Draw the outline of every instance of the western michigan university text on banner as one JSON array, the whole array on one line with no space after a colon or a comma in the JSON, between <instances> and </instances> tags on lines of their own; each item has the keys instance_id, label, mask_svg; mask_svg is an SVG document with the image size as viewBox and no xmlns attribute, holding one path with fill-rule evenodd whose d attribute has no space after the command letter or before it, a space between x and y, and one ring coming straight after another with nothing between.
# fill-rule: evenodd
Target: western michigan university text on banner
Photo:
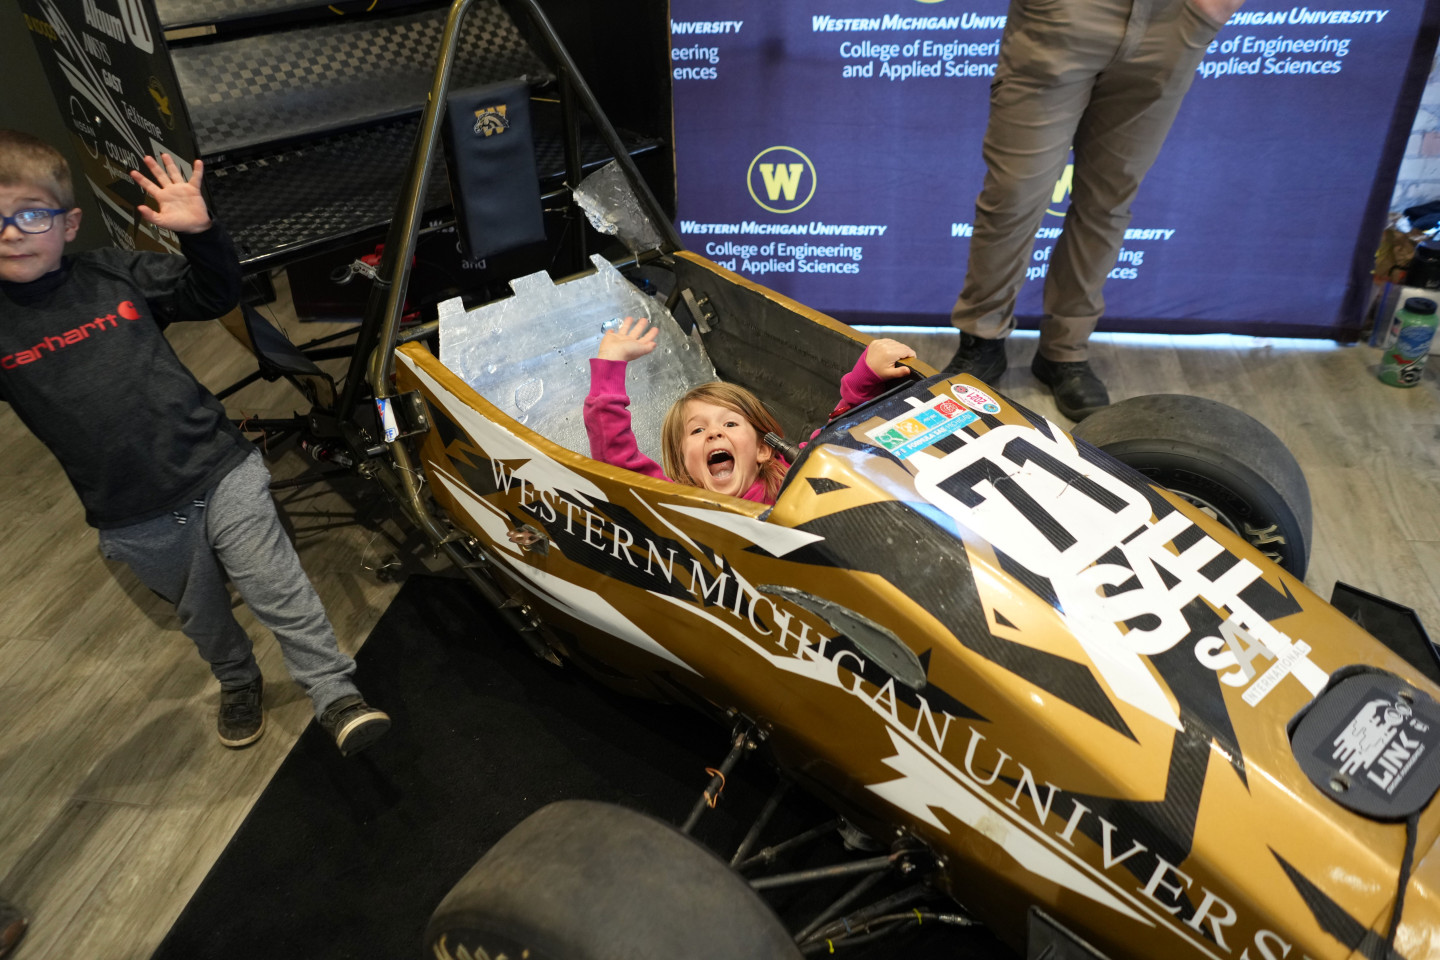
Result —
<instances>
[{"instance_id":1,"label":"western michigan university text on banner","mask_svg":"<svg viewBox=\"0 0 1440 960\"><path fill-rule=\"evenodd\" d=\"M944 324L963 281L975 202L985 172L980 147L1008 3L998 0L672 0L670 24L678 190L677 228L688 247L808 305L852 322ZM1125 239L1105 287L1106 328L1174 332L1219 331L1354 339L1368 298L1369 272L1440 24L1440 0L1388 2L1250 0L1226 24L1208 49L1163 151L1141 187ZM1066 167L1036 235L1017 312L1038 318L1044 277L1068 208L1071 168Z\"/></svg>"}]
</instances>

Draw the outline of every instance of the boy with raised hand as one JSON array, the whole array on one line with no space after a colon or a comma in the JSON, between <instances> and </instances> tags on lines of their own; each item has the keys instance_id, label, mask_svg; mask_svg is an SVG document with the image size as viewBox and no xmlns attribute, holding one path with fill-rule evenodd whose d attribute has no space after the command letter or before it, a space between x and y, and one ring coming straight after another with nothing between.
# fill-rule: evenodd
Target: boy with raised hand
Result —
<instances>
[{"instance_id":1,"label":"boy with raised hand","mask_svg":"<svg viewBox=\"0 0 1440 960\"><path fill-rule=\"evenodd\" d=\"M170 156L144 158L150 176L130 171L151 202L136 209L148 223L177 233L183 256L108 248L65 257L64 248L77 234L82 212L75 204L68 165L61 154L43 141L18 131L0 129L0 395L59 460L99 535L103 555L126 563L145 585L175 605L180 623L222 686L217 731L226 747L246 747L264 733L263 680L247 634L234 618L225 579L229 578L258 619L277 636L288 672L309 694L317 716L346 756L371 744L389 728L389 716L365 703L351 679L356 664L339 650L330 623L278 520L261 454L231 423L222 406L181 363L160 331L171 321L212 319L235 307L242 280L235 252L223 229L211 220L199 188L204 166L198 159L188 182Z\"/></svg>"}]
</instances>

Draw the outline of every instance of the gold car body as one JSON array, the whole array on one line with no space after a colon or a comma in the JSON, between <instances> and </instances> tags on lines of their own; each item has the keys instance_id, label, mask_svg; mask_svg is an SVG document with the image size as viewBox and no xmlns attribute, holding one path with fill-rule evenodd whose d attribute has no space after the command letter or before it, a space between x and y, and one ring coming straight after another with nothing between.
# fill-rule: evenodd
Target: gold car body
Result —
<instances>
[{"instance_id":1,"label":"gold car body","mask_svg":"<svg viewBox=\"0 0 1440 960\"><path fill-rule=\"evenodd\" d=\"M629 693L703 705L753 720L781 766L879 838L916 837L940 860L939 885L1012 943L1023 943L1027 908L1038 904L1108 956L1266 960L1380 956L1406 839L1404 825L1370 821L1335 804L1299 770L1285 727L1342 666L1360 663L1401 676L1425 697L1440 693L1412 667L1220 523L969 378L929 382L912 400L888 399L843 416L812 442L773 508L639 475L560 447L512 419L453 375L421 344L397 351L398 389L423 394L432 422L418 449L431 495L453 524L490 558L506 593L539 620L554 651ZM1420 816L1416 861L1395 946L1402 957L1440 956L1436 805ZM868 338L687 253L682 264L721 292L742 293L852 340L856 355ZM858 643L834 624L855 621L877 627Z\"/></svg>"}]
</instances>

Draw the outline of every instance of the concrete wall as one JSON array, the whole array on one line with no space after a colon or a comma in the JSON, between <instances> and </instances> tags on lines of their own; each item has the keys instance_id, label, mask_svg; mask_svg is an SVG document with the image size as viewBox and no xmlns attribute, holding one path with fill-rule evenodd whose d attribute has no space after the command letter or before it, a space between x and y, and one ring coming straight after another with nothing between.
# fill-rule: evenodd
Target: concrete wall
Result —
<instances>
[{"instance_id":1,"label":"concrete wall","mask_svg":"<svg viewBox=\"0 0 1440 960\"><path fill-rule=\"evenodd\" d=\"M1391 204L1392 211L1400 211L1407 207L1440 199L1440 53L1437 53L1399 173L1396 189Z\"/></svg>"}]
</instances>

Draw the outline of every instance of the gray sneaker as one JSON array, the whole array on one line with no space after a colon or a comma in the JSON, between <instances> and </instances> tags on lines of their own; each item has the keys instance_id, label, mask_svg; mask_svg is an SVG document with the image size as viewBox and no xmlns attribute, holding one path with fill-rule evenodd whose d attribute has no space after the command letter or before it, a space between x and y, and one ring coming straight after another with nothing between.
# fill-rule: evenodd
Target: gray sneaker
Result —
<instances>
[{"instance_id":1,"label":"gray sneaker","mask_svg":"<svg viewBox=\"0 0 1440 960\"><path fill-rule=\"evenodd\" d=\"M322 711L320 718L321 725L334 739L343 756L350 756L372 745L387 732L391 724L390 718L386 713L370 706L359 695L347 695L333 702Z\"/></svg>"},{"instance_id":2,"label":"gray sneaker","mask_svg":"<svg viewBox=\"0 0 1440 960\"><path fill-rule=\"evenodd\" d=\"M959 345L955 353L940 373L947 378L963 374L967 374L988 384L994 384L1006 370L1008 364L1004 339L987 339L961 332Z\"/></svg>"},{"instance_id":3,"label":"gray sneaker","mask_svg":"<svg viewBox=\"0 0 1440 960\"><path fill-rule=\"evenodd\" d=\"M242 687L229 690L222 688L217 723L217 733L222 744L231 748L245 747L257 741L263 733L265 720L263 709L263 677L258 677L252 682Z\"/></svg>"}]
</instances>

